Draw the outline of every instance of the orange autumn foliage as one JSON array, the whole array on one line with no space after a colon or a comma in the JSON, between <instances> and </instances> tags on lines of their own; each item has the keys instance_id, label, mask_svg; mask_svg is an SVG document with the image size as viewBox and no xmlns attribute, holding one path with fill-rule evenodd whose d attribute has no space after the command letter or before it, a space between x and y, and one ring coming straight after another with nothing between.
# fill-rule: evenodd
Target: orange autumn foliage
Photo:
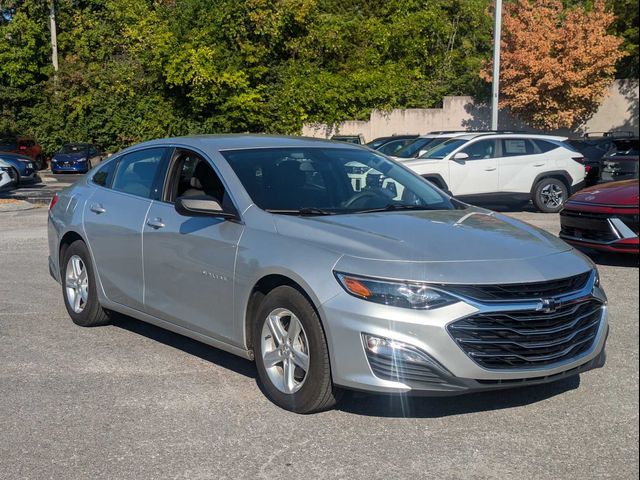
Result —
<instances>
[{"instance_id":1,"label":"orange autumn foliage","mask_svg":"<svg viewBox=\"0 0 640 480\"><path fill-rule=\"evenodd\" d=\"M516 116L535 127L546 129L572 128L587 120L595 111L614 77L616 62L626 54L620 49L623 39L607 34L607 30L614 20L614 15L606 9L604 0L595 0L590 9L580 6L565 8L561 0L517 0L505 4L503 15L503 28L501 45L500 108L507 108ZM481 78L490 83L492 62L487 62L481 72Z\"/></svg>"}]
</instances>

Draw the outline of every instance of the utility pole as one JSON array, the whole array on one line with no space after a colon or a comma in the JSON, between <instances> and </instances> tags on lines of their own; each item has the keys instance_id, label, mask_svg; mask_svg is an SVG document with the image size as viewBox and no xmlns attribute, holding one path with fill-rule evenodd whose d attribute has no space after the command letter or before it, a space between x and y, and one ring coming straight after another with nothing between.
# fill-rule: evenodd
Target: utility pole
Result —
<instances>
[{"instance_id":1,"label":"utility pole","mask_svg":"<svg viewBox=\"0 0 640 480\"><path fill-rule=\"evenodd\" d=\"M493 61L492 86L492 98L491 121L491 130L497 130L498 128L499 81L500 67L500 62L502 11L502 0L495 0L494 25L494 38Z\"/></svg>"},{"instance_id":2,"label":"utility pole","mask_svg":"<svg viewBox=\"0 0 640 480\"><path fill-rule=\"evenodd\" d=\"M55 0L50 0L50 33L51 37L52 57L51 55L54 72L54 75L56 75L58 70L58 61L57 38L56 16L55 9Z\"/></svg>"}]
</instances>

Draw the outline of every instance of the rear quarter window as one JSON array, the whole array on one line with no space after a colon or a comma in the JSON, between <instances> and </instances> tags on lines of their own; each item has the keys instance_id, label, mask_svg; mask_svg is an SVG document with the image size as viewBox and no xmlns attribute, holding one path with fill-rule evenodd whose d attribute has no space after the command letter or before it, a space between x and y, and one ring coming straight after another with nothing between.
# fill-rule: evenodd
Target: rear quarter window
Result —
<instances>
[{"instance_id":1,"label":"rear quarter window","mask_svg":"<svg viewBox=\"0 0 640 480\"><path fill-rule=\"evenodd\" d=\"M533 140L542 153L546 153L559 147L559 145L545 140L537 139ZM571 150L576 151L576 148L569 143L564 144Z\"/></svg>"}]
</instances>

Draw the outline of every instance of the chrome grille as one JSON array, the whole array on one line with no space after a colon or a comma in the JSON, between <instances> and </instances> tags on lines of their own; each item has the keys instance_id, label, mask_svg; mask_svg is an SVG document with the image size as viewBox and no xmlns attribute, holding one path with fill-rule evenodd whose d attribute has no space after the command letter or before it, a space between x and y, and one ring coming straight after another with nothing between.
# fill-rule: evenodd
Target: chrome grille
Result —
<instances>
[{"instance_id":1,"label":"chrome grille","mask_svg":"<svg viewBox=\"0 0 640 480\"><path fill-rule=\"evenodd\" d=\"M522 283L518 284L474 285L443 285L443 288L450 292L480 301L501 302L515 300L538 299L543 297L558 296L577 291L583 288L589 280L592 273L590 270L581 274L570 277L542 282Z\"/></svg>"},{"instance_id":2,"label":"chrome grille","mask_svg":"<svg viewBox=\"0 0 640 480\"><path fill-rule=\"evenodd\" d=\"M491 369L530 368L540 367L552 364L581 355L591 348L596 338L602 314L603 303L595 299L591 298L563 306L553 312L548 313L533 310L496 312L476 314L450 324L447 328L450 334L466 354L480 366Z\"/></svg>"}]
</instances>

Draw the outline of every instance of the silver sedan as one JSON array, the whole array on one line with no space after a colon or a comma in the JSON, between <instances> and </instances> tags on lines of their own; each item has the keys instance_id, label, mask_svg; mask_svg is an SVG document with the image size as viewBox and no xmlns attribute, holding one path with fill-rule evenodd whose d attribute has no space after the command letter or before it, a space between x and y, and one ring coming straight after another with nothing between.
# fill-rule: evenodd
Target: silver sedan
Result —
<instances>
[{"instance_id":1,"label":"silver sedan","mask_svg":"<svg viewBox=\"0 0 640 480\"><path fill-rule=\"evenodd\" d=\"M332 407L344 388L398 394L448 395L548 382L604 365L608 304L591 261L554 236L512 219L453 199L399 164L378 153L356 145L308 139L256 135L168 138L136 145L111 157L52 200L49 217L49 270L61 285L65 306L76 325L91 326L107 323L112 312L119 312L193 338L256 362L259 380L270 399L283 408L306 414Z\"/></svg>"}]
</instances>

